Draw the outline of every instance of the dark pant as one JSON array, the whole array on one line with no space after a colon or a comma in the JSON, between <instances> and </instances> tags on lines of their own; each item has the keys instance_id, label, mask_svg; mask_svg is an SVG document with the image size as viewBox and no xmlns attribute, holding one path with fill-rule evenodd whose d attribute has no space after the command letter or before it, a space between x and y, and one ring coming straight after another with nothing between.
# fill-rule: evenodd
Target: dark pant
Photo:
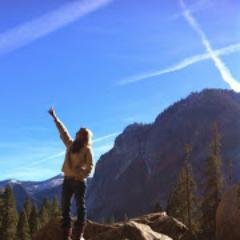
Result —
<instances>
[{"instance_id":1,"label":"dark pant","mask_svg":"<svg viewBox=\"0 0 240 240\"><path fill-rule=\"evenodd\" d=\"M86 186L86 185L85 181L78 181L73 179L75 178L65 177L63 182L62 189L62 214L63 220L62 225L65 229L71 226L71 220L70 211L71 199L74 194L75 198L77 210L77 220L75 224L78 226L80 226L84 224L86 220L85 194Z\"/></svg>"}]
</instances>

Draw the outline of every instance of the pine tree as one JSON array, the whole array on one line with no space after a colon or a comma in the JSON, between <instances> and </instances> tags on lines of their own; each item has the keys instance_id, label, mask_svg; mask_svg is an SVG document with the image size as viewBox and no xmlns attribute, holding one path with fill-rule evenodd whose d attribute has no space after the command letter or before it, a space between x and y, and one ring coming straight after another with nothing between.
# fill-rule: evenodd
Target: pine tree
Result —
<instances>
[{"instance_id":1,"label":"pine tree","mask_svg":"<svg viewBox=\"0 0 240 240\"><path fill-rule=\"evenodd\" d=\"M113 214L110 218L109 223L111 224L115 223L115 218Z\"/></svg>"},{"instance_id":2,"label":"pine tree","mask_svg":"<svg viewBox=\"0 0 240 240\"><path fill-rule=\"evenodd\" d=\"M233 185L235 178L234 180L233 167L233 161L231 159L227 159L229 160L226 160L226 167L225 165L226 173L226 186L224 186L228 188L231 187Z\"/></svg>"},{"instance_id":3,"label":"pine tree","mask_svg":"<svg viewBox=\"0 0 240 240\"><path fill-rule=\"evenodd\" d=\"M192 167L190 163L190 154L192 150L192 149L191 145L187 145L185 146L186 160L185 164L184 169L185 167L186 181L185 185L186 191L186 195L187 213L187 225L189 228L190 232L193 232L194 213L194 212L196 209L196 185L192 175ZM194 206L195 204L195 208L194 210Z\"/></svg>"},{"instance_id":4,"label":"pine tree","mask_svg":"<svg viewBox=\"0 0 240 240\"><path fill-rule=\"evenodd\" d=\"M57 199L56 197L51 201L50 206L50 218L55 218L61 215L59 204Z\"/></svg>"},{"instance_id":5,"label":"pine tree","mask_svg":"<svg viewBox=\"0 0 240 240\"><path fill-rule=\"evenodd\" d=\"M156 202L153 208L153 212L162 212L163 210L162 206L161 206L160 202Z\"/></svg>"},{"instance_id":6,"label":"pine tree","mask_svg":"<svg viewBox=\"0 0 240 240\"><path fill-rule=\"evenodd\" d=\"M181 210L182 210L182 207L180 207L182 203L182 196L181 198L183 192L182 183L183 183L182 176L182 171L181 171L178 176L177 181L176 179L176 184L173 186L172 187L168 197L166 210L168 214L169 215L174 217L180 220L182 218L183 214Z\"/></svg>"},{"instance_id":7,"label":"pine tree","mask_svg":"<svg viewBox=\"0 0 240 240\"><path fill-rule=\"evenodd\" d=\"M45 198L43 201L43 204L47 210L49 218L50 218L51 214L52 209L51 211L51 209L52 205L51 207L51 203L50 199Z\"/></svg>"},{"instance_id":8,"label":"pine tree","mask_svg":"<svg viewBox=\"0 0 240 240\"><path fill-rule=\"evenodd\" d=\"M196 198L196 184L192 174L192 168L190 162L191 145L185 145L185 159L184 164L180 172L175 186L170 194L167 206L167 210L168 214L175 217L180 220L187 225L189 229L192 233L196 230L197 214L198 208Z\"/></svg>"},{"instance_id":9,"label":"pine tree","mask_svg":"<svg viewBox=\"0 0 240 240\"><path fill-rule=\"evenodd\" d=\"M215 240L216 222L216 211L221 198L222 191L223 187L223 175L221 170L220 143L220 136L216 122L213 128L213 137L212 141L210 145L210 153L208 157L207 157L205 169L203 177L204 180L203 185L203 192L202 207L201 205L202 211L202 231L203 238L206 238L210 240Z\"/></svg>"},{"instance_id":10,"label":"pine tree","mask_svg":"<svg viewBox=\"0 0 240 240\"><path fill-rule=\"evenodd\" d=\"M31 211L29 218L29 222L30 234L32 236L40 229L40 225L38 213L37 209L35 205L33 205Z\"/></svg>"},{"instance_id":11,"label":"pine tree","mask_svg":"<svg viewBox=\"0 0 240 240\"><path fill-rule=\"evenodd\" d=\"M124 220L126 223L129 219L129 218L126 212L124 215Z\"/></svg>"},{"instance_id":12,"label":"pine tree","mask_svg":"<svg viewBox=\"0 0 240 240\"><path fill-rule=\"evenodd\" d=\"M3 215L4 203L3 196L3 192L0 191L0 239L2 239L2 229Z\"/></svg>"},{"instance_id":13,"label":"pine tree","mask_svg":"<svg viewBox=\"0 0 240 240\"><path fill-rule=\"evenodd\" d=\"M27 215L24 209L20 214L20 215L17 227L17 240L31 240L29 224L28 223Z\"/></svg>"},{"instance_id":14,"label":"pine tree","mask_svg":"<svg viewBox=\"0 0 240 240\"><path fill-rule=\"evenodd\" d=\"M24 210L26 214L27 218L28 220L31 212L32 206L32 200L31 202L30 198L26 198L24 202L24 206L23 204L24 208Z\"/></svg>"},{"instance_id":15,"label":"pine tree","mask_svg":"<svg viewBox=\"0 0 240 240\"><path fill-rule=\"evenodd\" d=\"M238 183L237 190L237 207L240 211L240 186Z\"/></svg>"},{"instance_id":16,"label":"pine tree","mask_svg":"<svg viewBox=\"0 0 240 240\"><path fill-rule=\"evenodd\" d=\"M102 217L100 221L101 224L105 224L106 222L104 217Z\"/></svg>"},{"instance_id":17,"label":"pine tree","mask_svg":"<svg viewBox=\"0 0 240 240\"><path fill-rule=\"evenodd\" d=\"M40 210L39 218L40 220L40 224L41 228L43 227L49 222L50 218L50 204L48 200L46 198L43 202L42 206Z\"/></svg>"},{"instance_id":18,"label":"pine tree","mask_svg":"<svg viewBox=\"0 0 240 240\"><path fill-rule=\"evenodd\" d=\"M11 240L15 239L17 227L18 215L17 213L15 200L13 192L10 186L7 186L5 189L3 196L3 211L2 230L2 240Z\"/></svg>"}]
</instances>

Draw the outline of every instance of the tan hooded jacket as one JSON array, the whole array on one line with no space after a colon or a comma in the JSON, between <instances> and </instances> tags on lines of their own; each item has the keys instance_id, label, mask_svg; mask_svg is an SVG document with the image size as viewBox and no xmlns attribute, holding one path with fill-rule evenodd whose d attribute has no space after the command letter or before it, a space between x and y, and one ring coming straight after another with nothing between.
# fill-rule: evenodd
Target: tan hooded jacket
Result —
<instances>
[{"instance_id":1,"label":"tan hooded jacket","mask_svg":"<svg viewBox=\"0 0 240 240\"><path fill-rule=\"evenodd\" d=\"M81 149L79 153L72 153L70 152L70 148L73 142L73 140L67 130L63 123L57 118L55 118L54 121L59 131L60 135L60 137L67 148L66 151L64 162L62 167L62 171L64 174L64 176L70 177L74 177L76 180L83 181L90 175L93 166L92 151L90 146L85 146Z\"/></svg>"}]
</instances>

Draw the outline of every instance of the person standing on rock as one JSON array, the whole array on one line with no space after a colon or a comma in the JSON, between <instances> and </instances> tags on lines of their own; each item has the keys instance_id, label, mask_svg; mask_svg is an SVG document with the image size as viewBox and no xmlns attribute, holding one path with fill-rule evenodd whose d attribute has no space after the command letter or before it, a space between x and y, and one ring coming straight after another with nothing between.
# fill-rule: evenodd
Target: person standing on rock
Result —
<instances>
[{"instance_id":1,"label":"person standing on rock","mask_svg":"<svg viewBox=\"0 0 240 240\"><path fill-rule=\"evenodd\" d=\"M86 223L85 191L86 187L86 179L90 174L93 166L92 159L92 151L91 146L92 132L86 128L82 128L77 132L74 141L70 136L67 130L63 124L59 119L56 114L53 108L51 107L48 112L52 116L58 130L60 134L60 137L66 147L66 151L65 158L62 168L62 172L64 173L64 179L62 187L62 224L63 234L64 240L79 240L83 238L84 227ZM70 209L71 199L74 194L77 208L77 220L74 224L73 230L71 222Z\"/></svg>"}]
</instances>

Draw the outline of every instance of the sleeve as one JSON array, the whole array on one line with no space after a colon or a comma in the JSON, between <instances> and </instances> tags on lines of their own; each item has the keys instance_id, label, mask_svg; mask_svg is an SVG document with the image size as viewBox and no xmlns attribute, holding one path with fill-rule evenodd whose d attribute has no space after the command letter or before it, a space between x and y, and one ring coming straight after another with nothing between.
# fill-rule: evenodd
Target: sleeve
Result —
<instances>
[{"instance_id":1,"label":"sleeve","mask_svg":"<svg viewBox=\"0 0 240 240\"><path fill-rule=\"evenodd\" d=\"M91 173L93 166L93 157L92 150L89 148L87 148L85 156L85 163L82 167L84 177L87 178Z\"/></svg>"},{"instance_id":2,"label":"sleeve","mask_svg":"<svg viewBox=\"0 0 240 240\"><path fill-rule=\"evenodd\" d=\"M60 134L60 138L61 138L66 147L69 147L73 140L72 139L67 129L61 121L57 118L55 118L54 121L58 130Z\"/></svg>"}]
</instances>

